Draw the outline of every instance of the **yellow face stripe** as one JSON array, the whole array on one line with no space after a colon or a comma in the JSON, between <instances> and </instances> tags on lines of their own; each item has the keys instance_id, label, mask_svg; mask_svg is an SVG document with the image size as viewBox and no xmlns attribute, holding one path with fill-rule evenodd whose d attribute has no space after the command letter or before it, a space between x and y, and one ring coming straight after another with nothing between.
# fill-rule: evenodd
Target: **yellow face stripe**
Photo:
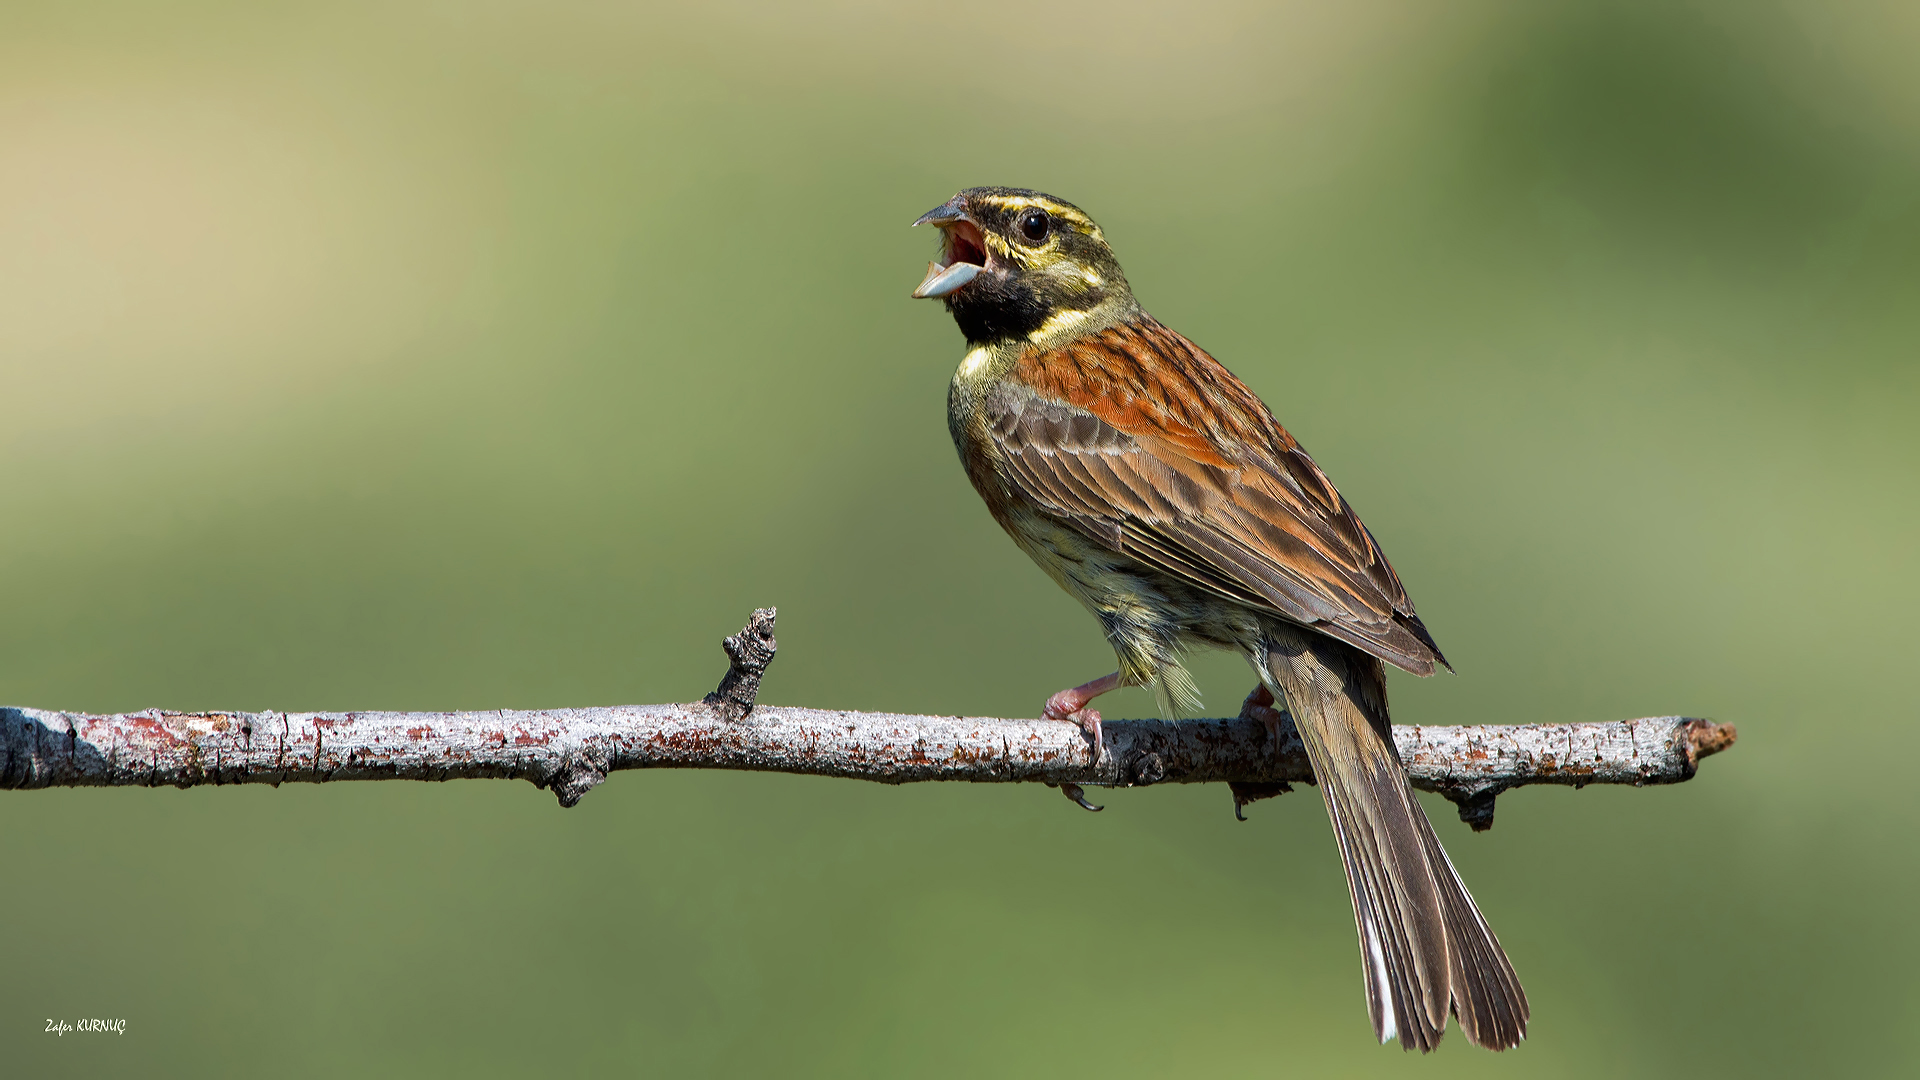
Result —
<instances>
[{"instance_id":1,"label":"yellow face stripe","mask_svg":"<svg viewBox=\"0 0 1920 1080\"><path fill-rule=\"evenodd\" d=\"M1086 311L1069 309L1060 311L1049 318L1038 328L1028 335L1029 340L1037 342L1086 320L1090 314Z\"/></svg>"},{"instance_id":2,"label":"yellow face stripe","mask_svg":"<svg viewBox=\"0 0 1920 1080\"><path fill-rule=\"evenodd\" d=\"M1082 231L1098 239L1102 238L1099 228L1084 213L1050 199L1028 196L998 195L976 196L980 201L1011 213L1030 207L1037 207L1046 211L1052 216L1072 223Z\"/></svg>"}]
</instances>

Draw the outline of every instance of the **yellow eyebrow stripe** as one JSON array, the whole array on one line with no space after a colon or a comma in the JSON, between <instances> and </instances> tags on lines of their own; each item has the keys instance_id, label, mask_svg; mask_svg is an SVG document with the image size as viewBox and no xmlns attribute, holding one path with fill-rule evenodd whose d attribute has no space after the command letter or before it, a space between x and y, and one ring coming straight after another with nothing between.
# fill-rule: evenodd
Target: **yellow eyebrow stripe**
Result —
<instances>
[{"instance_id":1,"label":"yellow eyebrow stripe","mask_svg":"<svg viewBox=\"0 0 1920 1080\"><path fill-rule=\"evenodd\" d=\"M1097 231L1097 226L1081 212L1048 199L1025 196L997 195L978 196L984 202L1008 211L1029 207L1038 207L1057 217L1070 221L1091 231Z\"/></svg>"}]
</instances>

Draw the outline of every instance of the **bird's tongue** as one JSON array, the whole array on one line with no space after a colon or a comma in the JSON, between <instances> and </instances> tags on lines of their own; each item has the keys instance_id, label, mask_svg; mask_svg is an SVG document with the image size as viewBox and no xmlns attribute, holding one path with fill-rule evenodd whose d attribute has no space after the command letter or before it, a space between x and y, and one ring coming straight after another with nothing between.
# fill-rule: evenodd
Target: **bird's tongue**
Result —
<instances>
[{"instance_id":1,"label":"bird's tongue","mask_svg":"<svg viewBox=\"0 0 1920 1080\"><path fill-rule=\"evenodd\" d=\"M927 276L912 294L913 298L939 298L950 294L968 283L985 268L981 265L969 262L956 262L949 266L943 266L938 263L930 263Z\"/></svg>"}]
</instances>

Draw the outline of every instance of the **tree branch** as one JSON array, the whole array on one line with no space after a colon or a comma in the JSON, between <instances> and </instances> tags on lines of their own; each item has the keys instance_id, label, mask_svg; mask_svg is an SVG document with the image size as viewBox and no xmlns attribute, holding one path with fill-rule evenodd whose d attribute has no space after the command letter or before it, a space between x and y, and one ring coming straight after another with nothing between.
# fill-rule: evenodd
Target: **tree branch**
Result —
<instances>
[{"instance_id":1,"label":"tree branch","mask_svg":"<svg viewBox=\"0 0 1920 1080\"><path fill-rule=\"evenodd\" d=\"M761 609L743 632L725 642L732 664L719 689L699 703L517 711L422 713L144 712L98 715L0 707L0 789L131 785L148 786L404 779L519 778L554 791L563 806L571 806L614 770L649 768L710 768L785 772L899 783L924 781L1043 782L1078 793L1077 785L1140 786L1161 783L1232 782L1237 806L1312 780L1311 766L1289 719L1273 734L1248 712L1224 719L1107 721L1106 754L1097 766L1088 740L1077 725L1050 721L835 711L754 704L759 678L774 654L773 609ZM1477 830L1491 826L1494 797L1525 784L1667 784L1691 779L1701 758L1733 745L1734 727L1687 717L1660 717L1611 723L1454 727L1397 726L1394 737L1416 787L1446 795Z\"/></svg>"}]
</instances>

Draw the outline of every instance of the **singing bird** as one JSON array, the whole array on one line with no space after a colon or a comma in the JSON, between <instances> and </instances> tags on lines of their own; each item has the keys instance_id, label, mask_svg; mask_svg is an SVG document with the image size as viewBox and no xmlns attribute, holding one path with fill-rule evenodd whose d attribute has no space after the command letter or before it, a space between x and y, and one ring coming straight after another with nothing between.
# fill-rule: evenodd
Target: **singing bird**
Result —
<instances>
[{"instance_id":1,"label":"singing bird","mask_svg":"<svg viewBox=\"0 0 1920 1080\"><path fill-rule=\"evenodd\" d=\"M1118 671L1051 696L1044 715L1081 724L1102 754L1095 697L1122 686L1148 687L1166 718L1194 714L1199 697L1180 655L1196 646L1231 649L1246 657L1259 677L1261 701L1283 700L1307 749L1343 859L1357 923L1369 1014L1378 1039L1431 1051L1453 1013L1469 1041L1494 1050L1512 1047L1525 1037L1530 1007L1514 971L1412 794L1391 734L1383 662L1424 677L1446 661L1373 536L1315 462L1245 385L1197 345L1157 321L1139 305L1098 225L1071 203L1025 188L979 187L962 191L915 222L940 228L943 248L913 297L942 299L968 343L949 390L950 431L969 478L1000 525L1041 568L1098 619L1117 656Z\"/></svg>"}]
</instances>

